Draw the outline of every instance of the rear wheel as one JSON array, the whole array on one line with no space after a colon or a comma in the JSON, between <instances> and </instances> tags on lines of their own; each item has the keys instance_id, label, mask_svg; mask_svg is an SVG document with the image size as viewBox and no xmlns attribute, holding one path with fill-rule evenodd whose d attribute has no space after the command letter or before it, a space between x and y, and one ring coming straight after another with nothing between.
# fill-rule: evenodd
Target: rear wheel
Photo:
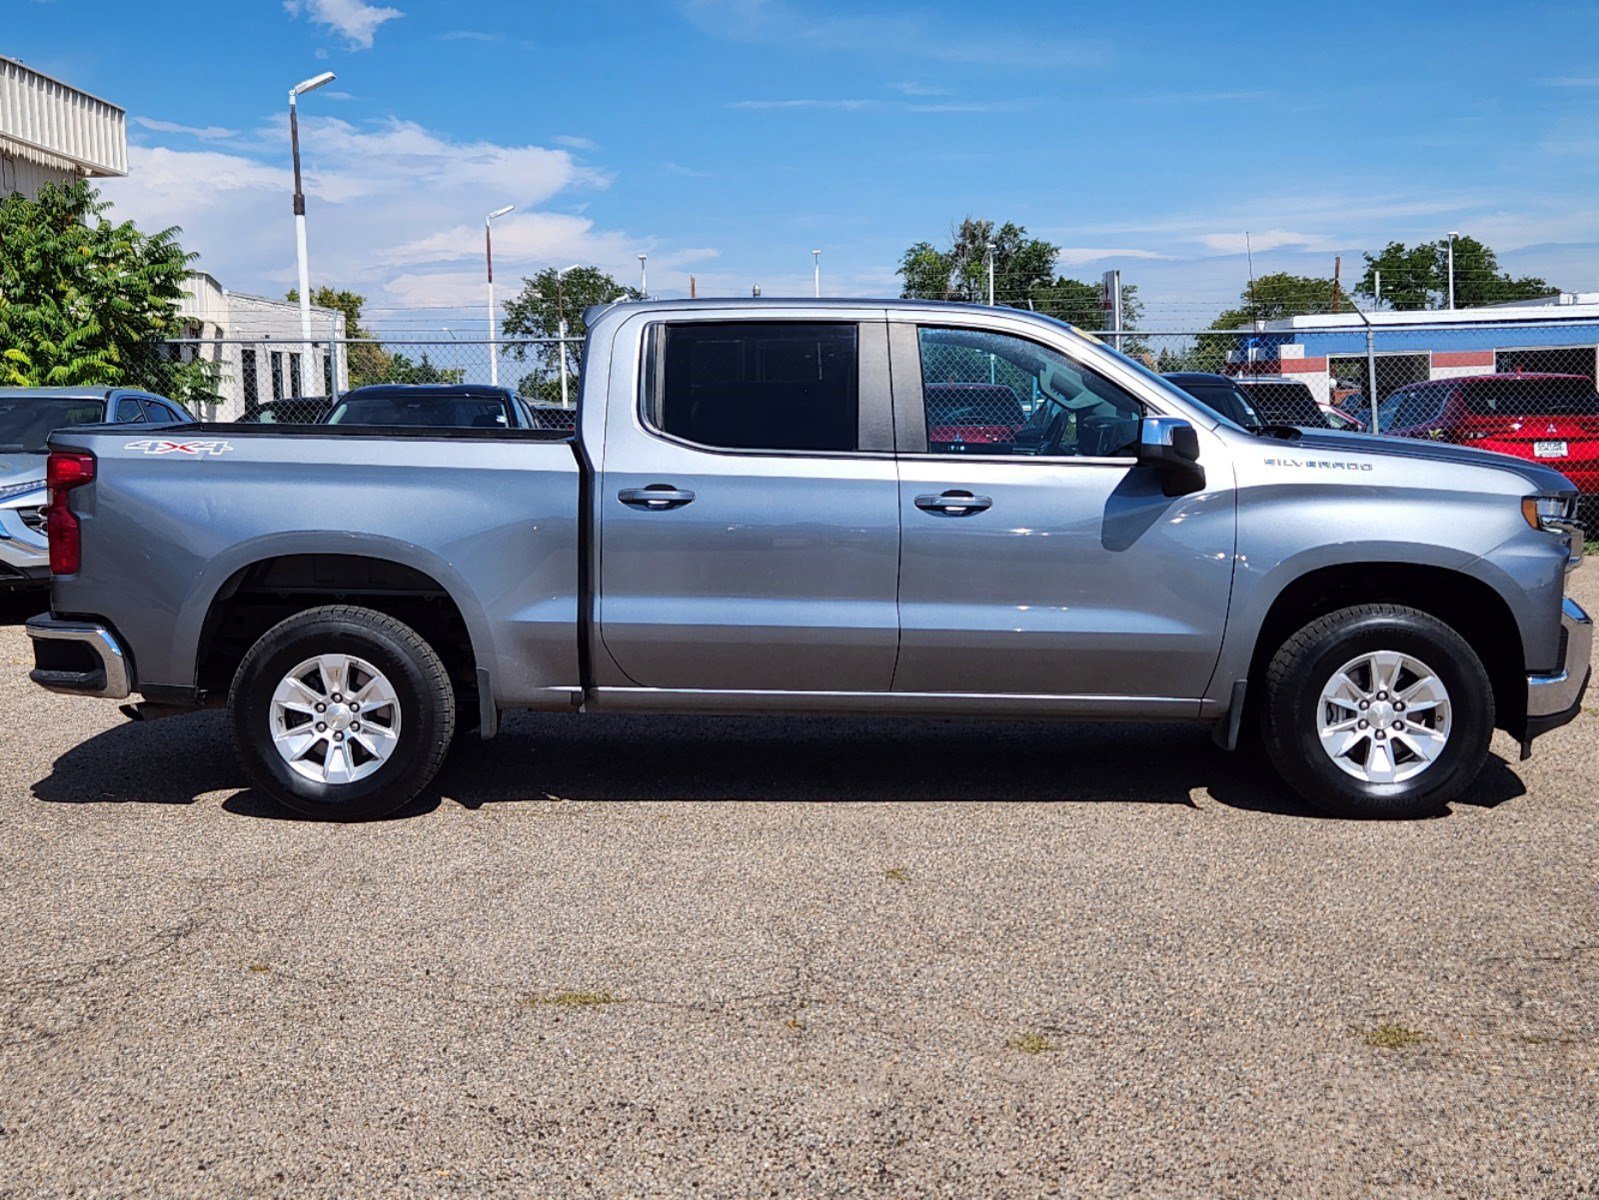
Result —
<instances>
[{"instance_id":1,"label":"rear wheel","mask_svg":"<svg viewBox=\"0 0 1599 1200\"><path fill-rule=\"evenodd\" d=\"M230 696L235 743L253 785L302 815L339 820L371 819L401 807L433 780L455 728L455 700L446 669L434 650L410 627L373 609L334 605L300 613L271 628L252 648L237 671Z\"/></svg>"},{"instance_id":2,"label":"rear wheel","mask_svg":"<svg viewBox=\"0 0 1599 1200\"><path fill-rule=\"evenodd\" d=\"M1486 757L1495 721L1491 683L1478 656L1456 631L1424 612L1396 605L1376 604L1342 609L1311 622L1286 642L1272 658L1265 682L1262 729L1269 756L1283 778L1316 807L1340 816L1403 818L1432 813L1460 795L1476 777Z\"/></svg>"}]
</instances>

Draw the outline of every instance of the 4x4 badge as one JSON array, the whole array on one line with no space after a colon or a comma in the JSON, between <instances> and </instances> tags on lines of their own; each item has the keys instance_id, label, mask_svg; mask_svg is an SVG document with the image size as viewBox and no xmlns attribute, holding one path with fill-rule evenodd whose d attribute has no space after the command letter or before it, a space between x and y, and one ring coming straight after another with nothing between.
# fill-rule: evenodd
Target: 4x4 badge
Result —
<instances>
[{"instance_id":1,"label":"4x4 badge","mask_svg":"<svg viewBox=\"0 0 1599 1200\"><path fill-rule=\"evenodd\" d=\"M125 443L124 450L139 451L146 455L164 455L173 453L192 456L219 455L230 452L234 449L229 442L218 440L178 441L162 439L145 439Z\"/></svg>"}]
</instances>

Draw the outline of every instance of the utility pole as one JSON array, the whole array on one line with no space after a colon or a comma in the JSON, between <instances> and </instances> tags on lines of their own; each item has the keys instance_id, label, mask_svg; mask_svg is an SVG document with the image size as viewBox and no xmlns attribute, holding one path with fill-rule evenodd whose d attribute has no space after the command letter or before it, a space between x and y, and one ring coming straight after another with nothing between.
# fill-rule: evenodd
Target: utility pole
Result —
<instances>
[{"instance_id":1,"label":"utility pole","mask_svg":"<svg viewBox=\"0 0 1599 1200\"><path fill-rule=\"evenodd\" d=\"M640 265L640 298L644 300L648 300L649 296L647 281L647 254L641 253L637 255Z\"/></svg>"},{"instance_id":2,"label":"utility pole","mask_svg":"<svg viewBox=\"0 0 1599 1200\"><path fill-rule=\"evenodd\" d=\"M816 298L820 298L821 294L820 257L822 252L820 249L812 249L813 261L814 285L813 293Z\"/></svg>"},{"instance_id":3,"label":"utility pole","mask_svg":"<svg viewBox=\"0 0 1599 1200\"><path fill-rule=\"evenodd\" d=\"M1341 256L1335 256L1332 303L1331 309L1333 313L1339 313L1340 301Z\"/></svg>"},{"instance_id":4,"label":"utility pole","mask_svg":"<svg viewBox=\"0 0 1599 1200\"><path fill-rule=\"evenodd\" d=\"M489 332L490 382L492 386L498 386L498 332L493 280L491 226L492 221L513 211L515 205L507 205L485 216L485 243L487 282L487 315Z\"/></svg>"},{"instance_id":5,"label":"utility pole","mask_svg":"<svg viewBox=\"0 0 1599 1200\"><path fill-rule=\"evenodd\" d=\"M312 344L307 240L298 133L297 102L298 96L320 88L336 78L334 72L325 72L300 82L288 91L292 160L293 166L293 212L295 217L300 319L302 336L305 347L305 356L309 358ZM297 393L302 390L304 384L298 379L293 382Z\"/></svg>"},{"instance_id":6,"label":"utility pole","mask_svg":"<svg viewBox=\"0 0 1599 1200\"><path fill-rule=\"evenodd\" d=\"M997 245L993 240L987 242L988 268L988 303L991 307L995 305L995 261Z\"/></svg>"},{"instance_id":7,"label":"utility pole","mask_svg":"<svg viewBox=\"0 0 1599 1200\"><path fill-rule=\"evenodd\" d=\"M1453 311L1456 307L1455 294L1455 271L1454 248L1455 240L1460 236L1458 232L1452 230L1448 235L1448 308Z\"/></svg>"}]
</instances>

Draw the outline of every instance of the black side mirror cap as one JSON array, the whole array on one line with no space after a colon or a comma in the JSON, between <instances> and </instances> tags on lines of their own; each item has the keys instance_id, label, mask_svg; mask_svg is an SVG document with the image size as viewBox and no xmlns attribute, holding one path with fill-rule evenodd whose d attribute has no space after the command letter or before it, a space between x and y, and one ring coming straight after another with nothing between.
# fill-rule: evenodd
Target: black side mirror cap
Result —
<instances>
[{"instance_id":1,"label":"black side mirror cap","mask_svg":"<svg viewBox=\"0 0 1599 1200\"><path fill-rule=\"evenodd\" d=\"M1199 464L1200 444L1197 430L1187 419L1167 417L1145 417L1141 423L1138 456L1140 464L1154 468L1160 475L1163 493L1170 498L1203 490L1206 482L1205 469Z\"/></svg>"}]
</instances>

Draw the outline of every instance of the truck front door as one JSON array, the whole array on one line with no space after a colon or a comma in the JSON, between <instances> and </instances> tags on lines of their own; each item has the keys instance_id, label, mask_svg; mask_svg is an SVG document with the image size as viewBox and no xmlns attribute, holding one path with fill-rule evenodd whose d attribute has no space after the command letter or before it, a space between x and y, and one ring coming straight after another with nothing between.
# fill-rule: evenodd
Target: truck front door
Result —
<instances>
[{"instance_id":1,"label":"truck front door","mask_svg":"<svg viewBox=\"0 0 1599 1200\"><path fill-rule=\"evenodd\" d=\"M890 327L900 450L902 543L900 592L901 642L894 691L1095 698L1084 706L1103 711L1105 698L1126 698L1131 711L1160 711L1165 704L1182 716L1204 691L1218 657L1232 582L1236 518L1230 473L1213 452L1208 490L1168 499L1154 470L1134 461L1144 406L1131 392L1077 358L995 318L988 325L895 323Z\"/></svg>"},{"instance_id":2,"label":"truck front door","mask_svg":"<svg viewBox=\"0 0 1599 1200\"><path fill-rule=\"evenodd\" d=\"M726 320L646 320L632 341L621 337L612 368L597 497L600 644L623 679L596 677L602 686L761 692L887 692L891 687L898 637L899 516L884 322L821 318L741 318L735 309Z\"/></svg>"}]
</instances>

